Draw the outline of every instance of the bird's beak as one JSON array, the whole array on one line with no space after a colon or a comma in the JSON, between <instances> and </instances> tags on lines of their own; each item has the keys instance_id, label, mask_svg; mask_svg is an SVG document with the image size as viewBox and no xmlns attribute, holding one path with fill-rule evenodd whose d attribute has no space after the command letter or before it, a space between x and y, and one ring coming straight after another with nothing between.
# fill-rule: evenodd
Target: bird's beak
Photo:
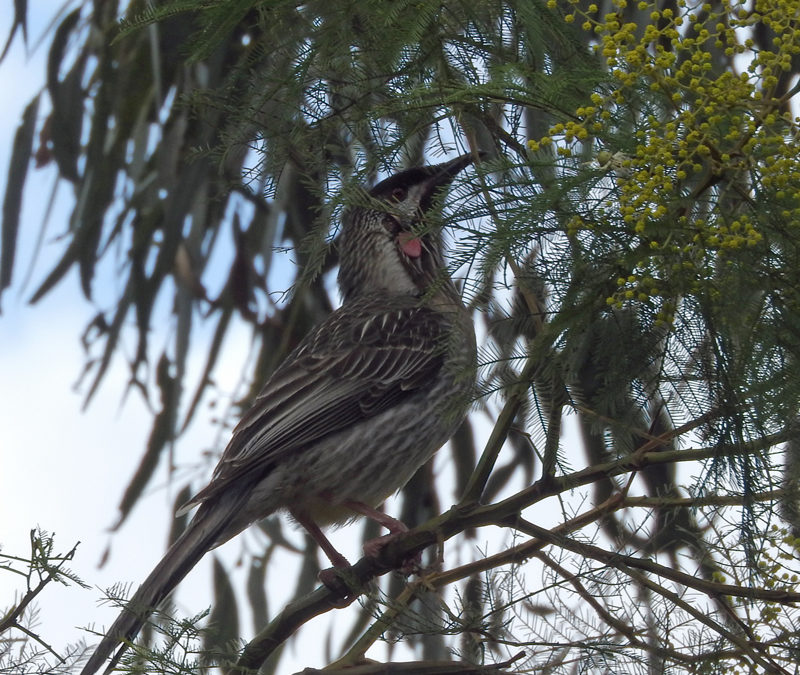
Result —
<instances>
[{"instance_id":1,"label":"bird's beak","mask_svg":"<svg viewBox=\"0 0 800 675\"><path fill-rule=\"evenodd\" d=\"M476 157L468 153L443 163L423 168L427 176L419 184L418 198L420 210L424 212L430 207L437 192L447 188L457 174L472 163Z\"/></svg>"}]
</instances>

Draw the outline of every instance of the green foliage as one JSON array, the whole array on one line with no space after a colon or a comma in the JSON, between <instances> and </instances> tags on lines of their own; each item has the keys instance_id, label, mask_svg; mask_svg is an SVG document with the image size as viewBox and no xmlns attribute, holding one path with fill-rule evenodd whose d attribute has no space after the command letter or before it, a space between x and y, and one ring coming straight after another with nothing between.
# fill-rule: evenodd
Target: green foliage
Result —
<instances>
[{"instance_id":1,"label":"green foliage","mask_svg":"<svg viewBox=\"0 0 800 675\"><path fill-rule=\"evenodd\" d=\"M54 537L39 529L30 531L30 554L26 557L0 552L0 574L7 583L10 576L16 583L20 578L24 580L24 589L0 618L0 672L21 675L40 672L57 673L69 673L79 649L69 645L64 652L59 651L35 631L37 612L35 600L53 581L67 586L74 584L89 589L87 585L65 565L73 559L77 545L65 554L56 552Z\"/></svg>"},{"instance_id":2,"label":"green foliage","mask_svg":"<svg viewBox=\"0 0 800 675\"><path fill-rule=\"evenodd\" d=\"M366 626L380 601L387 607L346 656L354 664L386 629L425 620L432 634L460 633L465 660L501 658L500 642L531 643L530 668L663 671L786 670L796 644L796 567L787 537L796 536L800 454L794 446L798 391L800 169L795 95L800 52L796 6L789 2L591 2L353 0L297 3L280 0L130 2L122 21L114 3L69 13L54 34L47 77L51 112L35 141L32 104L20 129L4 208L0 292L12 284L22 190L31 156L74 186L76 197L61 258L31 298L38 301L77 267L84 294L101 308L87 331L87 402L99 389L110 364L127 340L131 387L153 402L154 424L148 447L120 507L122 520L142 495L162 457L210 399L234 398L213 384L221 350L231 327L245 323L254 335L242 385L221 421L233 419L284 355L335 303L327 283L336 263L336 217L381 172L463 150L489 154L474 173L454 186L441 218L452 227L452 268L485 331L480 407L498 421L479 461L472 425L459 432L451 451L465 520L437 520L441 539L493 524L511 533L505 549L486 559L430 574L388 596L373 592L356 626ZM403 508L425 503L435 513L453 500L429 475L419 477ZM546 531L523 519L523 511L557 499L561 525ZM217 569L218 616L233 627L236 604L222 570ZM94 279L110 261L121 278L116 294L98 302ZM266 568L275 549L292 549L275 523L268 524L271 543L259 561ZM456 643L406 637L428 656ZM299 595L313 584L316 551L308 549ZM533 556L544 581L540 588L517 572ZM200 343L208 358L198 373L191 369L187 356ZM464 581L458 601L445 598L446 586ZM573 421L581 443L564 434Z\"/></svg>"},{"instance_id":3,"label":"green foliage","mask_svg":"<svg viewBox=\"0 0 800 675\"><path fill-rule=\"evenodd\" d=\"M695 391L688 413L695 417L712 407L730 411L737 419L716 426L722 443L778 431L795 413L798 345L794 329L799 279L794 278L797 238L793 231L800 216L800 167L797 157L798 120L789 109L792 92L779 85L800 53L795 33L793 8L781 3L763 3L750 13L735 2L696 10L685 3L659 11L652 3L640 2L634 11L619 1L616 11L602 15L596 4L574 9L564 19L579 22L591 37L591 48L605 60L612 81L574 111L573 118L552 125L546 136L528 141L531 151L555 144L566 172L580 171L571 157L590 147L600 171L583 170L584 195L566 224L566 234L591 251L616 249L617 278L605 301L616 310L632 304L643 317L654 317L653 328L670 327L663 355L678 371L686 369L684 348L695 354L711 399ZM753 52L756 26L777 36ZM733 59L744 53L751 55L738 75Z\"/></svg>"}]
</instances>

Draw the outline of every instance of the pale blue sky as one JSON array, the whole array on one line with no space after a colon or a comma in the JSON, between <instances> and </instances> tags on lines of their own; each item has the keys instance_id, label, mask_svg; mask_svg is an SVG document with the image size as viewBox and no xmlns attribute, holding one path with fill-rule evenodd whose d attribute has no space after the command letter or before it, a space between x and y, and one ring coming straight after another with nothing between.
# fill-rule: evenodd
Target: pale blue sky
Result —
<instances>
[{"instance_id":1,"label":"pale blue sky","mask_svg":"<svg viewBox=\"0 0 800 675\"><path fill-rule=\"evenodd\" d=\"M66 552L78 541L82 542L70 567L92 588L52 585L38 598L39 621L35 629L62 653L68 644L88 636L80 629L93 622L99 627L111 624L118 610L98 605L104 589L118 582L138 585L164 553L169 521L167 517L179 484L168 486L166 470L162 465L146 498L141 501L118 534L108 533L117 516L117 504L141 457L153 418L135 393L122 402L128 371L118 358L88 409L82 412L83 395L74 389L85 360L79 337L96 310L82 297L75 271L33 308L26 301L60 254L65 242L56 240L66 227L71 198L69 185L61 184L58 203L51 216L47 238L29 285L21 291L53 182L53 171L29 169L13 286L3 294L0 334L0 545L5 553L24 556L29 552L29 531L36 526L56 534L57 551ZM46 48L27 55L19 37L0 68L2 89L15 95L0 97L0 125L9 132L0 135L0 190L3 194L11 144L24 107L44 83ZM211 603L211 555L205 558L178 589L178 609L190 616ZM229 368L224 357L215 377L222 387L235 388L240 372L240 358L250 346L250 332L239 328L228 338ZM324 665L323 643L311 629L310 638L293 644L281 670L290 672L304 666ZM181 442L181 448L207 449L219 431L207 419L196 422ZM231 570L243 549L264 537L251 529L218 551ZM352 561L361 557L357 540L360 526L331 533L332 540ZM0 607L8 607L24 588L20 578L0 573ZM290 583L269 583L271 607L275 610L293 591ZM46 20L31 3L30 45L38 40ZM300 558L285 556L285 578L292 579ZM0 16L0 38L6 37L10 15ZM243 637L254 634L248 615L241 622ZM97 566L110 543L112 553L102 570ZM202 352L190 355L195 371L201 367ZM239 569L235 579L242 588L246 570ZM336 614L342 634L350 627ZM315 623L327 632L328 617ZM43 104L39 111L40 123L48 112Z\"/></svg>"},{"instance_id":2,"label":"pale blue sky","mask_svg":"<svg viewBox=\"0 0 800 675\"><path fill-rule=\"evenodd\" d=\"M55 237L65 230L70 198L68 185L61 185L59 202L50 219L48 236L30 284L21 292L46 202L53 185L53 171L31 169L28 178L13 286L3 294L0 321L0 510L0 543L5 554L28 555L29 530L37 526L56 534L57 549L64 552L81 541L71 568L93 587L89 590L52 585L39 597L40 621L37 630L59 650L84 635L78 628L92 621L108 625L117 611L97 606L100 590L118 582L139 583L163 553L169 524L165 516L173 497L172 490L163 488L166 476L163 470L154 482L156 491L140 503L121 532L112 537L107 530L116 518L116 505L140 458L153 419L137 395L130 395L122 406L127 371L118 359L89 408L82 413L83 395L74 389L84 362L79 337L96 310L81 297L75 272L33 308L26 301L64 247ZM0 125L9 132L0 135L0 188L3 194L11 144L24 107L44 82L46 49L26 55L19 37L0 68L1 89L10 94L0 97ZM186 611L196 612L208 603L207 562L198 568L195 596ZM2 574L0 578L0 605L8 607L22 587L12 575ZM35 44L41 33L44 18L34 2L30 8L29 44ZM104 550L112 542L111 556L103 570L97 568ZM0 16L0 35L5 40L10 15ZM210 428L196 425L197 442ZM39 110L40 122L47 113L43 105Z\"/></svg>"},{"instance_id":3,"label":"pale blue sky","mask_svg":"<svg viewBox=\"0 0 800 675\"><path fill-rule=\"evenodd\" d=\"M181 485L168 486L166 470L162 465L145 500L141 500L121 531L111 536L107 529L115 522L119 499L141 457L153 419L137 395L130 395L122 405L128 371L118 358L87 411L82 412L83 396L73 388L85 363L79 337L96 310L83 299L74 272L33 308L26 301L62 251L65 242L55 239L65 230L70 201L69 186L62 184L58 206L52 214L45 246L29 286L20 291L53 182L53 171L30 169L13 287L3 294L0 327L0 542L5 553L27 555L29 530L37 526L56 533L58 550L65 551L82 541L71 567L93 588L51 586L39 597L40 623L37 629L58 651L85 635L79 628L90 623L109 625L118 611L97 605L104 589L119 581L138 585L163 554L174 491ZM0 135L0 189L3 193L10 145L24 107L44 81L46 50L41 49L27 58L19 37L0 69L2 89L15 95L0 97L0 125L9 132ZM331 617L322 617L292 645L281 672L325 664L322 639ZM210 603L210 555L179 588L178 606L186 615L198 612ZM242 356L250 346L250 331L240 328L230 335L215 377L228 392L236 388ZM207 419L196 422L179 444L189 452L207 449L219 431ZM272 613L281 607L293 589L283 581L293 578L299 558L285 556L285 575L276 570L281 582L269 584ZM359 524L330 533L335 544L351 561L359 558ZM228 543L219 553L231 570L242 550L263 535L250 531ZM0 575L0 606L8 606L20 588L9 575ZM35 45L43 27L40 0L31 3L30 43ZM332 616L341 637L351 626L339 611ZM190 368L200 369L203 346L190 356ZM109 542L112 554L103 570L97 566ZM5 39L10 15L0 16L0 38ZM242 616L243 637L253 635L249 617ZM486 549L486 542L480 537L467 545ZM236 582L243 587L244 570L238 570ZM436 470L449 471L446 459ZM393 654L394 659L408 656L401 651ZM464 555L454 545L450 550L456 555ZM43 107L39 112L41 121L48 111Z\"/></svg>"}]
</instances>

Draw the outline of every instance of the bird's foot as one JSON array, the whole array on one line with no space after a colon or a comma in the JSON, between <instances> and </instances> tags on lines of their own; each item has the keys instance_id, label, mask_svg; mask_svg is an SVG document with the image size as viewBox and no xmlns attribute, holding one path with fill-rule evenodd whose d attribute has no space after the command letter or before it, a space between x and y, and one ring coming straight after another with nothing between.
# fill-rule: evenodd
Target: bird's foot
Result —
<instances>
[{"instance_id":1,"label":"bird's foot","mask_svg":"<svg viewBox=\"0 0 800 675\"><path fill-rule=\"evenodd\" d=\"M332 607L343 608L349 605L357 599L363 591L362 585L350 567L344 568L336 566L319 571L318 577L325 587L326 587L338 597L331 602Z\"/></svg>"},{"instance_id":2,"label":"bird's foot","mask_svg":"<svg viewBox=\"0 0 800 675\"><path fill-rule=\"evenodd\" d=\"M322 584L337 595L340 599L333 605L340 608L348 606L357 596L358 594L352 593L341 574L341 568L337 567L331 567L320 571L318 577Z\"/></svg>"},{"instance_id":3,"label":"bird's foot","mask_svg":"<svg viewBox=\"0 0 800 675\"><path fill-rule=\"evenodd\" d=\"M363 547L365 555L375 558L379 556L382 549L398 537L408 532L409 528L401 521L394 518L363 503L354 501L346 501L345 505L357 512L365 515L389 530L389 534L374 538L366 542ZM421 568L421 553L419 552L405 560L398 571L407 576L418 573Z\"/></svg>"},{"instance_id":4,"label":"bird's foot","mask_svg":"<svg viewBox=\"0 0 800 675\"><path fill-rule=\"evenodd\" d=\"M408 528L401 523L402 528L383 536L372 539L366 542L363 547L365 555L375 558L379 556L383 548L399 537L408 532ZM422 560L421 551L405 559L398 571L405 576L409 576L420 573Z\"/></svg>"}]
</instances>

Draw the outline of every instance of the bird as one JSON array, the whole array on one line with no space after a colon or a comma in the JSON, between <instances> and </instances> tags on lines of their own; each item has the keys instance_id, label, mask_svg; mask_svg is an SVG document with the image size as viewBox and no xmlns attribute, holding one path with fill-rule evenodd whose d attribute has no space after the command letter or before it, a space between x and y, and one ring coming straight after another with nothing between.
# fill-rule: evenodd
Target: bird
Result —
<instances>
[{"instance_id":1,"label":"bird","mask_svg":"<svg viewBox=\"0 0 800 675\"><path fill-rule=\"evenodd\" d=\"M208 551L222 544L252 524L276 512L286 512L314 538L336 568L349 564L324 535L321 527L344 524L363 514L387 528L390 533L364 545L365 554L376 555L388 540L409 528L376 508L407 481L453 435L467 413L473 395L476 373L476 340L472 318L445 266L441 229L431 216L456 175L474 161L468 153L442 163L405 169L377 183L342 214L338 237L340 306L307 335L276 369L236 426L207 486L177 511L179 515L197 509L189 523L123 609L83 667L81 675L93 675L108 661L109 673L152 613Z\"/></svg>"}]
</instances>

